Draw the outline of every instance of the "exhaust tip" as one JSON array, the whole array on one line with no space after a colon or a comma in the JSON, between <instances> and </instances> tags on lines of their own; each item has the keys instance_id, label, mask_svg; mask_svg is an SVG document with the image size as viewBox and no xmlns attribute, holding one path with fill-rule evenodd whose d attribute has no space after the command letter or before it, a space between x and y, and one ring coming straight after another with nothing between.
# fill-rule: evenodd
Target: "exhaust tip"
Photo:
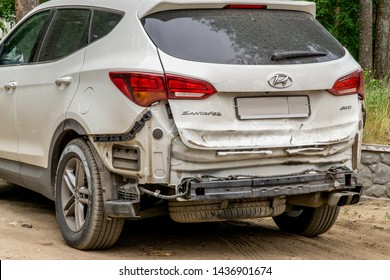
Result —
<instances>
[{"instance_id":1,"label":"exhaust tip","mask_svg":"<svg viewBox=\"0 0 390 280\"><path fill-rule=\"evenodd\" d=\"M343 193L331 193L328 198L327 204L330 206L334 207L343 206L347 204L348 202L348 198L349 198L347 194Z\"/></svg>"},{"instance_id":2,"label":"exhaust tip","mask_svg":"<svg viewBox=\"0 0 390 280\"><path fill-rule=\"evenodd\" d=\"M342 195L342 197L341 195L337 204L337 206L345 206L347 204L348 200L348 195Z\"/></svg>"},{"instance_id":3,"label":"exhaust tip","mask_svg":"<svg viewBox=\"0 0 390 280\"><path fill-rule=\"evenodd\" d=\"M360 201L361 194L353 192L349 192L345 191L347 192L342 192L334 193L330 194L328 199L327 204L331 206L338 206L338 207L347 205L356 204Z\"/></svg>"},{"instance_id":4,"label":"exhaust tip","mask_svg":"<svg viewBox=\"0 0 390 280\"><path fill-rule=\"evenodd\" d=\"M360 195L358 194L353 194L351 198L350 204L357 204L360 200Z\"/></svg>"}]
</instances>

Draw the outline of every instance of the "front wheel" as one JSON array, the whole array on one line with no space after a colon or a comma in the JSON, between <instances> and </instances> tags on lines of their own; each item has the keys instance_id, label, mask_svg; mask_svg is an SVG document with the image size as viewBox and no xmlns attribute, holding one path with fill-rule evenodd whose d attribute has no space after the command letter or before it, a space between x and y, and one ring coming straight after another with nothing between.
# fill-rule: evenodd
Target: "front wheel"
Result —
<instances>
[{"instance_id":1,"label":"front wheel","mask_svg":"<svg viewBox=\"0 0 390 280\"><path fill-rule=\"evenodd\" d=\"M62 236L67 244L72 247L85 250L92 249L102 249L112 246L118 239L124 224L124 219L108 218L104 213L104 207L103 192L101 184L100 175L96 162L90 147L84 139L75 139L67 145L62 154L59 163L56 176L55 193L55 205L57 218Z\"/></svg>"},{"instance_id":2,"label":"front wheel","mask_svg":"<svg viewBox=\"0 0 390 280\"><path fill-rule=\"evenodd\" d=\"M339 213L340 207L332 207L326 204L325 204L320 207L316 208L308 207L297 207L290 211L286 212L279 216L273 217L274 221L279 228L284 231L294 233L308 237L314 237L324 233L328 231L334 224L337 219Z\"/></svg>"}]
</instances>

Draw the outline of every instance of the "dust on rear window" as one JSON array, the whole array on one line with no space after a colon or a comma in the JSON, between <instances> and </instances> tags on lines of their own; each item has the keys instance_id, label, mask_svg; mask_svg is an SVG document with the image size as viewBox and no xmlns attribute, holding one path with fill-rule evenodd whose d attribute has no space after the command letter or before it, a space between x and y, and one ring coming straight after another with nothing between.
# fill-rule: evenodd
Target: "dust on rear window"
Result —
<instances>
[{"instance_id":1,"label":"dust on rear window","mask_svg":"<svg viewBox=\"0 0 390 280\"><path fill-rule=\"evenodd\" d=\"M211 10L176 10L159 12L148 16L141 20L147 33L158 48L173 57L193 61L223 64L266 65L314 63L335 60L345 55L345 50L311 15L303 12L291 11L256 9L213 9Z\"/></svg>"}]
</instances>

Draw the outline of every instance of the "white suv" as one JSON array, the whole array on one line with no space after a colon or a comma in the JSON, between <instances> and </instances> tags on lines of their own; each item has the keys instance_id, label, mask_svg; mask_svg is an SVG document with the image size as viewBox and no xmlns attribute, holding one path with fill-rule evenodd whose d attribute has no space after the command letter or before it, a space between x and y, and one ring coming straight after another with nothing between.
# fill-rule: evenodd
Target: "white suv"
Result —
<instances>
[{"instance_id":1,"label":"white suv","mask_svg":"<svg viewBox=\"0 0 390 280\"><path fill-rule=\"evenodd\" d=\"M310 2L258 0L168 0L54 0L41 5L24 18L0 44L0 178L33 190L55 200L57 217L62 235L69 245L81 249L109 248L118 239L125 219L136 219L167 214L176 222L197 222L264 217L272 217L282 230L308 236L316 236L330 229L338 216L339 206L359 202L361 187L356 185L355 173L359 165L364 110L363 72L351 55L315 20L315 5Z\"/></svg>"}]
</instances>

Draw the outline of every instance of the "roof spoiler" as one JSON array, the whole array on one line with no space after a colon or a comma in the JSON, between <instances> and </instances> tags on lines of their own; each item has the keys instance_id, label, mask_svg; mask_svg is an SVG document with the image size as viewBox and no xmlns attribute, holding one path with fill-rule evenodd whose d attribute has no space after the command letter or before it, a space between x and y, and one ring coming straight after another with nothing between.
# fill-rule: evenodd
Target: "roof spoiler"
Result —
<instances>
[{"instance_id":1,"label":"roof spoiler","mask_svg":"<svg viewBox=\"0 0 390 280\"><path fill-rule=\"evenodd\" d=\"M257 0L246 0L243 4L242 0L228 0L222 1L218 0L214 0L209 1L205 0L194 0L190 1L186 0L174 0L170 1L158 0L154 0L150 1L143 1L138 8L137 14L140 19L150 14L162 11L168 10L191 9L221 9L228 5L240 4L241 5L266 5L268 10L269 9L300 11L305 12L311 14L314 18L316 15L316 6L314 2L296 1L287 0L281 1L277 1L267 0L261 1Z\"/></svg>"}]
</instances>

